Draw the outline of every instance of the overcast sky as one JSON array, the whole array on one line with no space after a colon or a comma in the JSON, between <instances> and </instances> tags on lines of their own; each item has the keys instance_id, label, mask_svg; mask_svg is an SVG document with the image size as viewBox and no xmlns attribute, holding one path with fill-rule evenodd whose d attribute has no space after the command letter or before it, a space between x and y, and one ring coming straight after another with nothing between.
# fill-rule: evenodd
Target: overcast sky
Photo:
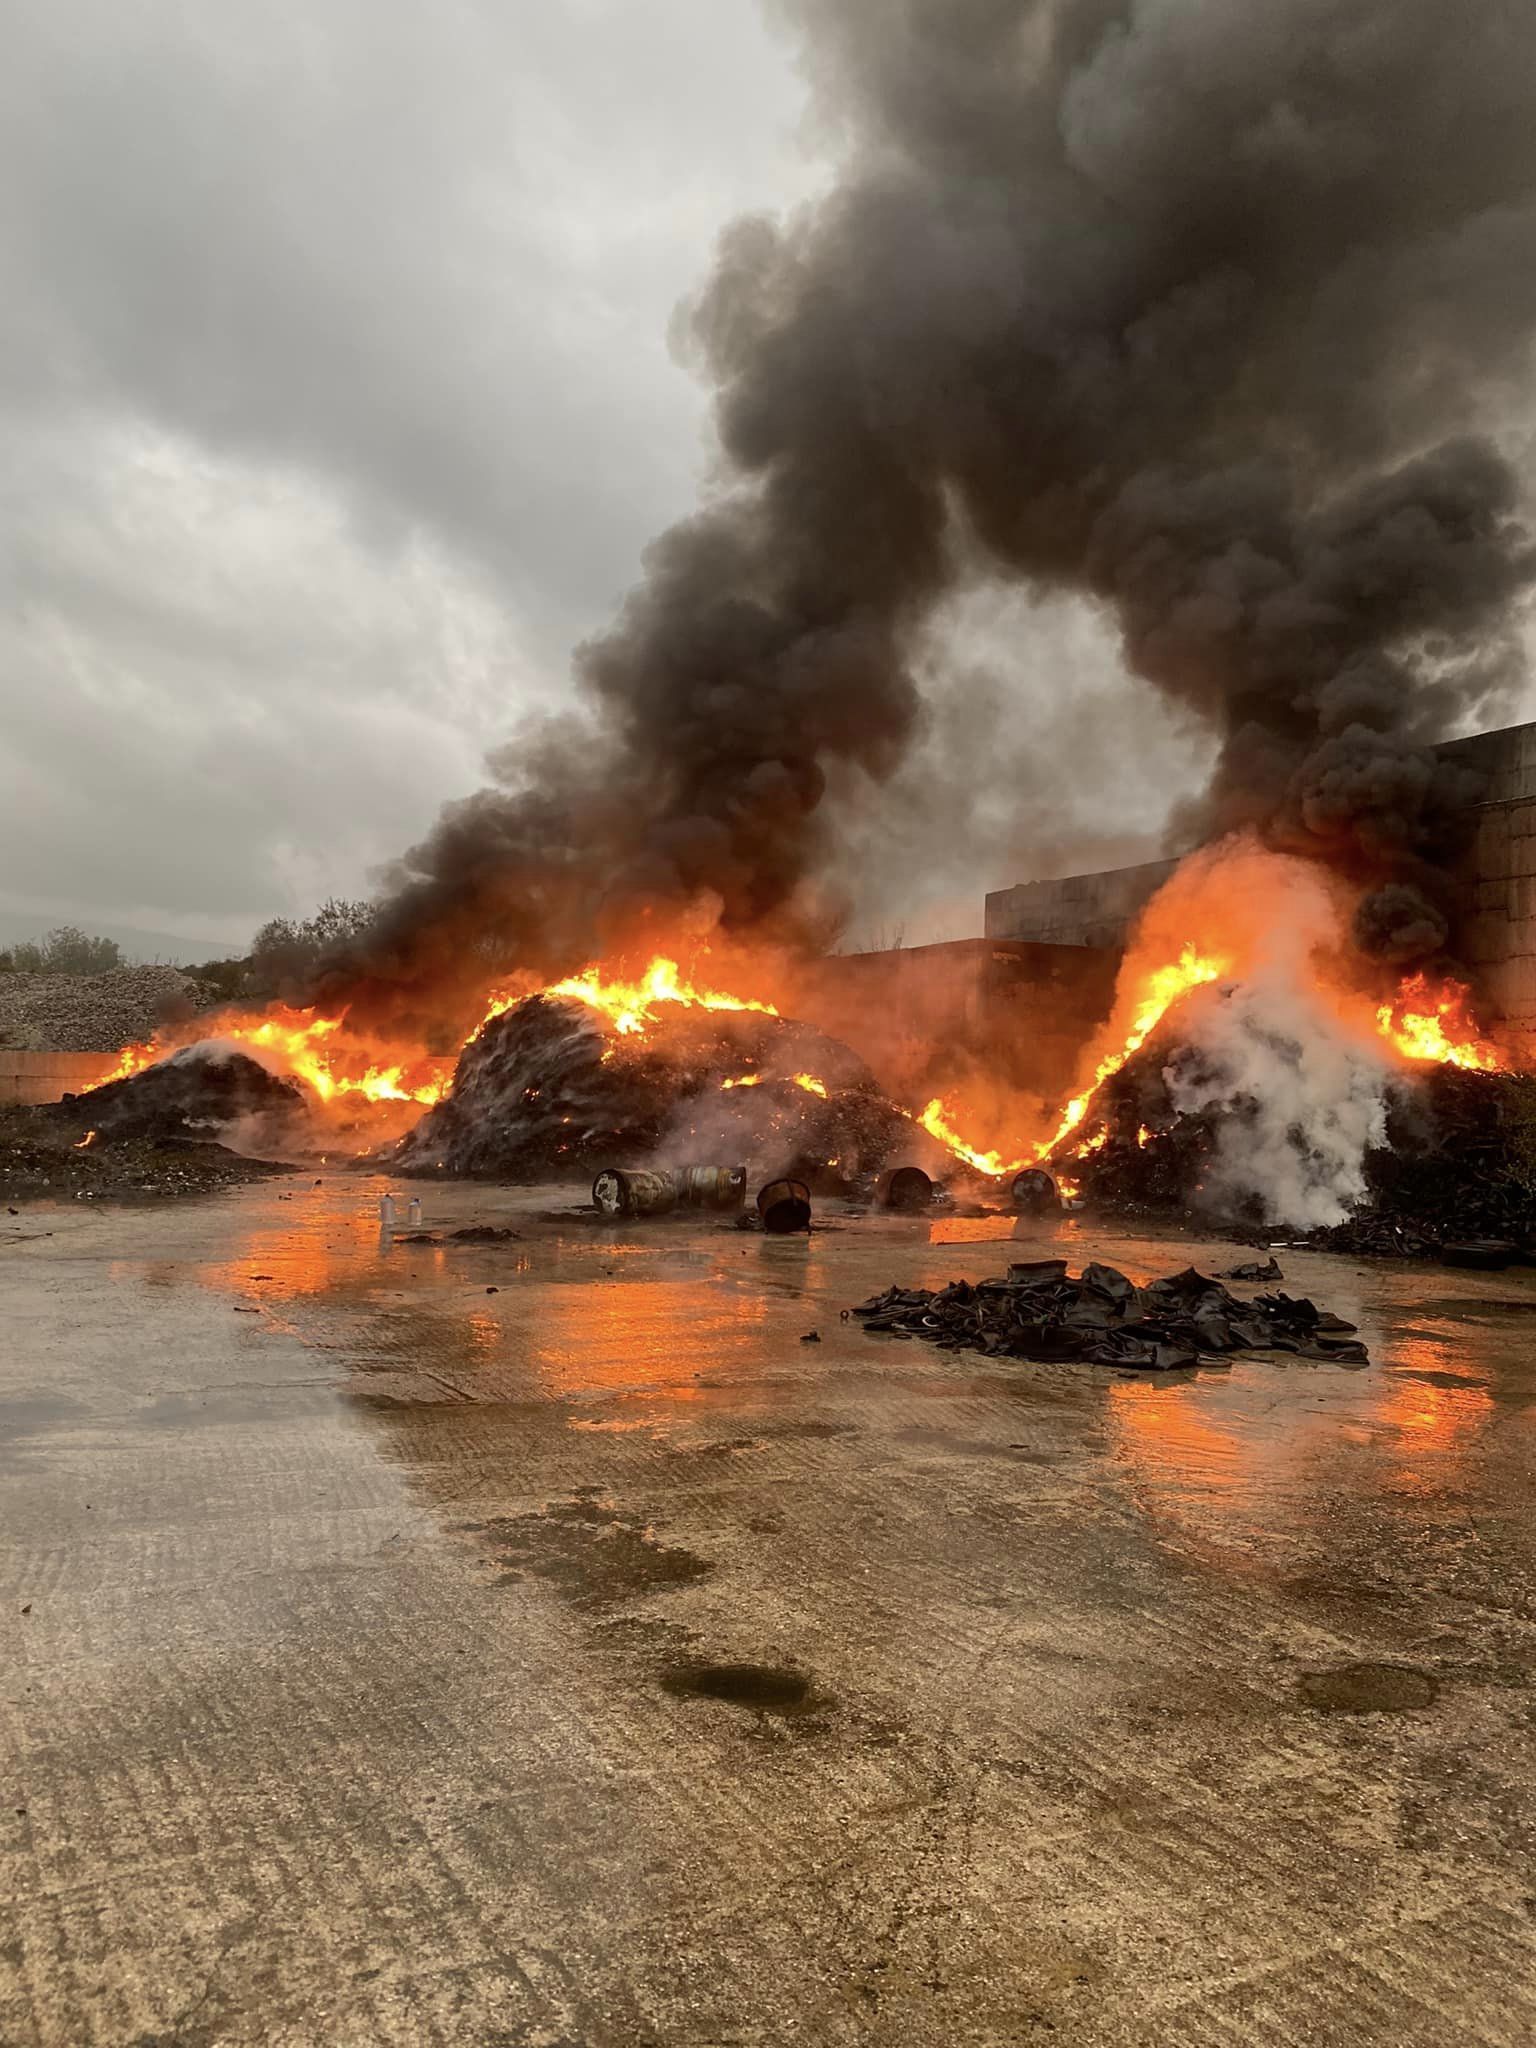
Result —
<instances>
[{"instance_id":1,"label":"overcast sky","mask_svg":"<svg viewBox=\"0 0 1536 2048\"><path fill-rule=\"evenodd\" d=\"M704 277L718 230L739 210L790 204L825 175L805 138L793 53L766 32L754 0L562 0L559 6L435 0L0 0L0 937L64 920L242 944L264 917L366 889L370 871L420 834L443 801L477 786L483 752L567 690L569 648L610 614L650 537L688 506L708 457L707 398L667 349L672 310ZM1010 879L1005 831L989 880Z\"/></svg>"}]
</instances>

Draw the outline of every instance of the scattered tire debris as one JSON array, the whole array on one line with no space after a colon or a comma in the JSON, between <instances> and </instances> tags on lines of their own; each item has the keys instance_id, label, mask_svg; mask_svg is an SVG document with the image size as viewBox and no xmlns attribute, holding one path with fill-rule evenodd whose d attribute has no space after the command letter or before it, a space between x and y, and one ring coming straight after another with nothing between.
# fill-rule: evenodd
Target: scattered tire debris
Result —
<instances>
[{"instance_id":1,"label":"scattered tire debris","mask_svg":"<svg viewBox=\"0 0 1536 2048\"><path fill-rule=\"evenodd\" d=\"M1143 1372L1191 1368L1203 1359L1243 1351L1277 1351L1334 1363L1367 1364L1367 1349L1354 1336L1355 1326L1305 1300L1280 1293L1243 1301L1192 1268L1141 1288L1111 1266L1090 1263L1079 1277L1069 1277L1064 1259L1011 1265L1006 1276L973 1284L962 1280L936 1291L893 1286L853 1310L868 1332L1041 1362L1073 1361Z\"/></svg>"}]
</instances>

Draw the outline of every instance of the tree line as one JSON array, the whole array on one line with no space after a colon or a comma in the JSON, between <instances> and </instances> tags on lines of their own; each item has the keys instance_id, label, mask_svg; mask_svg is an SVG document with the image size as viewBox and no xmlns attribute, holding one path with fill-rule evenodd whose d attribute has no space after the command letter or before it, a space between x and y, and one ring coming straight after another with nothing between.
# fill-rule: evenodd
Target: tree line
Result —
<instances>
[{"instance_id":1,"label":"tree line","mask_svg":"<svg viewBox=\"0 0 1536 2048\"><path fill-rule=\"evenodd\" d=\"M270 1000L300 986L328 952L365 931L373 916L373 906L365 901L330 898L308 919L272 918L259 928L247 953L226 959L182 965L179 971L216 989L222 1001L243 998ZM106 973L130 964L116 941L63 924L34 941L22 941L0 949L0 972L86 976Z\"/></svg>"}]
</instances>

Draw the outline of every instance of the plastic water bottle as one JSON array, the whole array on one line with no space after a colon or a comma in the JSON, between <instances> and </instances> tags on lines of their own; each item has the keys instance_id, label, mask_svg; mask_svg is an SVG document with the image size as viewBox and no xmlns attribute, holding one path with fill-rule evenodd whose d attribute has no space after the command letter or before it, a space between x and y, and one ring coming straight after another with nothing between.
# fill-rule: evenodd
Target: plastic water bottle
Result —
<instances>
[{"instance_id":1,"label":"plastic water bottle","mask_svg":"<svg viewBox=\"0 0 1536 2048\"><path fill-rule=\"evenodd\" d=\"M393 1229L396 1221L394 1198L392 1194L386 1193L381 1197L379 1205L380 1228L387 1231Z\"/></svg>"},{"instance_id":2,"label":"plastic water bottle","mask_svg":"<svg viewBox=\"0 0 1536 2048\"><path fill-rule=\"evenodd\" d=\"M423 1217L421 1200L413 1197L408 1204L407 1220L409 1228L416 1229L421 1228Z\"/></svg>"}]
</instances>

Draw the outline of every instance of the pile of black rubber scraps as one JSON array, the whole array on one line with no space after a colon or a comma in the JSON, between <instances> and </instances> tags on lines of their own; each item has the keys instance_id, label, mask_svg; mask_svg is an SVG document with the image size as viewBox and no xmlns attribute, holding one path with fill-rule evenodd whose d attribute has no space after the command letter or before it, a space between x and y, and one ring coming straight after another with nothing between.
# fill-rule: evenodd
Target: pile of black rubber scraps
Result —
<instances>
[{"instance_id":1,"label":"pile of black rubber scraps","mask_svg":"<svg viewBox=\"0 0 1536 2048\"><path fill-rule=\"evenodd\" d=\"M1112 1267L1090 1263L1079 1277L1069 1277L1065 1259L1011 1265L1005 1278L955 1282L938 1291L892 1287L852 1311L870 1332L1039 1362L1081 1362L1132 1371L1189 1369L1204 1359L1242 1351L1277 1351L1334 1363L1367 1364L1369 1355L1353 1333L1356 1327L1306 1301L1278 1293L1242 1300L1193 1268L1141 1288Z\"/></svg>"}]
</instances>

